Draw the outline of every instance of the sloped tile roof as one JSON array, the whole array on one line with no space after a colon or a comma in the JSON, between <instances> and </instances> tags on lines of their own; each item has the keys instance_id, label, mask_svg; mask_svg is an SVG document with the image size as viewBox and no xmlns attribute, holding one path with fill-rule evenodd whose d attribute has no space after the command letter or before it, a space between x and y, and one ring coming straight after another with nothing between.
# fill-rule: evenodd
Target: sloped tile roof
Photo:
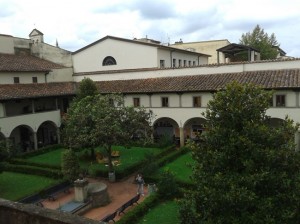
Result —
<instances>
[{"instance_id":1,"label":"sloped tile roof","mask_svg":"<svg viewBox=\"0 0 300 224\"><path fill-rule=\"evenodd\" d=\"M8 84L0 85L0 100L18 99L31 98L46 97L57 96L74 95L76 90L76 83L72 82L59 82L55 83L45 83L23 84Z\"/></svg>"},{"instance_id":2,"label":"sloped tile roof","mask_svg":"<svg viewBox=\"0 0 300 224\"><path fill-rule=\"evenodd\" d=\"M0 54L0 71L3 72L44 72L51 71L51 69L55 69L64 68L64 66L51 62L29 55L24 55L4 54Z\"/></svg>"},{"instance_id":3,"label":"sloped tile roof","mask_svg":"<svg viewBox=\"0 0 300 224\"><path fill-rule=\"evenodd\" d=\"M240 83L254 83L266 89L292 89L296 88L300 89L300 69L287 69L285 70L252 71L250 72L232 73L228 73L205 75L181 76L175 77L153 78L143 79L127 80L105 81L101 81L97 82L98 87L100 92L105 93L109 93L113 92L118 93L139 93L172 92L182 92L205 91L215 91L223 88L230 82L235 80Z\"/></svg>"}]
</instances>

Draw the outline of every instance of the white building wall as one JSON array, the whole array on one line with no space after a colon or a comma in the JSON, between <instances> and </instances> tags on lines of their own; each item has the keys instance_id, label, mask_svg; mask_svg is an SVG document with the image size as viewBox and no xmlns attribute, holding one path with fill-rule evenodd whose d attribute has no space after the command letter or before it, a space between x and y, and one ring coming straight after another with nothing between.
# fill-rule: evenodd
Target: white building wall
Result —
<instances>
[{"instance_id":1,"label":"white building wall","mask_svg":"<svg viewBox=\"0 0 300 224\"><path fill-rule=\"evenodd\" d=\"M206 107L208 102L208 101L212 99L212 94L205 92L200 92L196 93L186 93L182 94L182 107L193 107L193 97L201 96L201 107Z\"/></svg>"},{"instance_id":2,"label":"white building wall","mask_svg":"<svg viewBox=\"0 0 300 224\"><path fill-rule=\"evenodd\" d=\"M73 61L74 71L75 73L82 72L87 72L109 70L129 69L146 68L153 68L158 67L157 60L157 48L145 45L132 43L128 42L109 39L106 39L98 43L93 46L72 55ZM109 55L115 59L117 64L108 66L102 66L103 59Z\"/></svg>"},{"instance_id":3,"label":"white building wall","mask_svg":"<svg viewBox=\"0 0 300 224\"><path fill-rule=\"evenodd\" d=\"M125 105L128 106L133 106L133 98L140 98L140 105L145 107L149 107L150 105L150 96L145 94L135 94L133 95L129 94L131 95L127 95L124 97Z\"/></svg>"},{"instance_id":4,"label":"white building wall","mask_svg":"<svg viewBox=\"0 0 300 224\"><path fill-rule=\"evenodd\" d=\"M38 83L44 83L45 81L45 72L7 72L1 72L0 78L1 76L0 83L1 84L14 84L14 77L19 77L19 82L25 84L32 83L32 77L37 77L38 81Z\"/></svg>"}]
</instances>

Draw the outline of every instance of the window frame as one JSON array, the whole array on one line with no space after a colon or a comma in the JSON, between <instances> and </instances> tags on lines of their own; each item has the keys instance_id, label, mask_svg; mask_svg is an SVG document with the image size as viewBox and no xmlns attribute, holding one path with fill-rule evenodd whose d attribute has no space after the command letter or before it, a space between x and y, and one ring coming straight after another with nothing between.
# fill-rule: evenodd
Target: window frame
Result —
<instances>
[{"instance_id":1,"label":"window frame","mask_svg":"<svg viewBox=\"0 0 300 224\"><path fill-rule=\"evenodd\" d=\"M176 67L176 60L177 59L173 58L172 67Z\"/></svg>"},{"instance_id":2,"label":"window frame","mask_svg":"<svg viewBox=\"0 0 300 224\"><path fill-rule=\"evenodd\" d=\"M38 83L38 78L36 77L32 77L32 83Z\"/></svg>"},{"instance_id":3,"label":"window frame","mask_svg":"<svg viewBox=\"0 0 300 224\"><path fill-rule=\"evenodd\" d=\"M102 62L102 66L110 66L117 65L117 63L114 57L110 56L106 56L103 60Z\"/></svg>"},{"instance_id":4,"label":"window frame","mask_svg":"<svg viewBox=\"0 0 300 224\"><path fill-rule=\"evenodd\" d=\"M13 77L14 84L19 84L20 82L20 77Z\"/></svg>"},{"instance_id":5,"label":"window frame","mask_svg":"<svg viewBox=\"0 0 300 224\"><path fill-rule=\"evenodd\" d=\"M133 97L133 106L136 107L140 107L140 97Z\"/></svg>"},{"instance_id":6,"label":"window frame","mask_svg":"<svg viewBox=\"0 0 300 224\"><path fill-rule=\"evenodd\" d=\"M286 107L286 95L284 94L276 94L275 99L275 103L276 107Z\"/></svg>"},{"instance_id":7,"label":"window frame","mask_svg":"<svg viewBox=\"0 0 300 224\"><path fill-rule=\"evenodd\" d=\"M161 97L161 106L164 107L169 107L169 97Z\"/></svg>"},{"instance_id":8,"label":"window frame","mask_svg":"<svg viewBox=\"0 0 300 224\"><path fill-rule=\"evenodd\" d=\"M201 107L202 107L202 98L199 94L199 96L193 96L193 107L198 107L196 108ZM196 100L200 100L200 104L198 101Z\"/></svg>"}]
</instances>

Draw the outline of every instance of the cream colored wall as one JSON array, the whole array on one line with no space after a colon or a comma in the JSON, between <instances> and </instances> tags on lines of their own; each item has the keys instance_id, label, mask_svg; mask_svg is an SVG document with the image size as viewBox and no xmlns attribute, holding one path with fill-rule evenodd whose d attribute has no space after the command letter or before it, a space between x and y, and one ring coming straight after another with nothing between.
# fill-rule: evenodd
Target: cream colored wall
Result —
<instances>
[{"instance_id":1,"label":"cream colored wall","mask_svg":"<svg viewBox=\"0 0 300 224\"><path fill-rule=\"evenodd\" d=\"M13 54L14 52L14 45L13 38L12 36L0 35L0 53Z\"/></svg>"},{"instance_id":2,"label":"cream colored wall","mask_svg":"<svg viewBox=\"0 0 300 224\"><path fill-rule=\"evenodd\" d=\"M52 71L48 74L47 75L47 82L68 82L73 81L73 68L63 68L61 69L52 69Z\"/></svg>"},{"instance_id":3,"label":"cream colored wall","mask_svg":"<svg viewBox=\"0 0 300 224\"><path fill-rule=\"evenodd\" d=\"M276 95L285 95L285 107L296 107L297 105L297 100L300 100L296 98L296 92L292 91L285 90L287 91L275 91L273 95L273 104L275 108L276 102Z\"/></svg>"},{"instance_id":4,"label":"cream colored wall","mask_svg":"<svg viewBox=\"0 0 300 224\"><path fill-rule=\"evenodd\" d=\"M14 77L19 77L20 83L26 84L27 83L32 83L32 77L37 77L38 81L38 83L44 83L45 81L45 77L44 73L46 72L10 72L2 72L0 73L1 79L0 84L13 84L14 82Z\"/></svg>"},{"instance_id":5,"label":"cream colored wall","mask_svg":"<svg viewBox=\"0 0 300 224\"><path fill-rule=\"evenodd\" d=\"M74 73L83 72L97 71L110 70L128 69L145 68L150 68L157 67L157 48L145 45L110 39L106 39L101 42L94 45L77 53L72 56L74 69ZM103 59L108 56L111 56L115 59L117 64L108 66L102 66Z\"/></svg>"},{"instance_id":6,"label":"cream colored wall","mask_svg":"<svg viewBox=\"0 0 300 224\"><path fill-rule=\"evenodd\" d=\"M46 60L51 61L58 64L68 67L72 67L72 57L71 52L68 51L45 43L39 43L37 44L32 44L31 49L31 51L32 55L43 59Z\"/></svg>"},{"instance_id":7,"label":"cream colored wall","mask_svg":"<svg viewBox=\"0 0 300 224\"><path fill-rule=\"evenodd\" d=\"M195 49L195 51L201 53L211 55L211 56L208 60L208 64L217 63L217 53L216 49L218 49L228 45L231 43L227 40L214 40L212 41L194 42L178 44L170 45L173 47L187 50L188 49ZM225 63L225 58L224 54L220 53L219 57L220 63Z\"/></svg>"},{"instance_id":8,"label":"cream colored wall","mask_svg":"<svg viewBox=\"0 0 300 224\"><path fill-rule=\"evenodd\" d=\"M280 69L300 69L300 60L294 60L290 61L289 60L285 61L271 61L257 62L247 63L249 62L234 64L210 65L205 65L198 67L193 67L179 68L173 69L173 68L150 71L125 72L107 73L86 75L74 74L74 82L79 82L85 77L90 78L95 81L119 80L136 79L142 79L150 77L152 78L167 77L181 76L194 75L219 74L226 73L234 73L252 71L258 71Z\"/></svg>"},{"instance_id":9,"label":"cream colored wall","mask_svg":"<svg viewBox=\"0 0 300 224\"><path fill-rule=\"evenodd\" d=\"M133 98L140 98L140 105L145 107L149 107L150 105L150 99L148 95L144 94L135 94L133 95L129 94L124 97L125 105L129 106L133 106Z\"/></svg>"},{"instance_id":10,"label":"cream colored wall","mask_svg":"<svg viewBox=\"0 0 300 224\"><path fill-rule=\"evenodd\" d=\"M170 107L179 107L179 96L178 94L170 93L163 93L161 94L153 94L151 97L152 106L153 108L158 107L162 107L162 97L168 97L169 108Z\"/></svg>"},{"instance_id":11,"label":"cream colored wall","mask_svg":"<svg viewBox=\"0 0 300 224\"><path fill-rule=\"evenodd\" d=\"M208 101L212 99L212 94L205 92L200 92L196 93L186 93L182 94L181 100L182 98L182 107L193 107L193 97L201 96L201 107L206 107L208 102Z\"/></svg>"},{"instance_id":12,"label":"cream colored wall","mask_svg":"<svg viewBox=\"0 0 300 224\"><path fill-rule=\"evenodd\" d=\"M55 123L57 127L60 127L61 123L60 111L56 109L56 111L45 112L32 114L10 117L0 118L0 122L1 132L6 136L4 137L9 137L14 128L19 126L22 125L26 125L32 128L33 131L36 132L41 124L46 121L51 121Z\"/></svg>"},{"instance_id":13,"label":"cream colored wall","mask_svg":"<svg viewBox=\"0 0 300 224\"><path fill-rule=\"evenodd\" d=\"M181 60L181 67L183 67L183 61L186 60L187 62L187 67L188 65L188 61L191 61L191 64L192 66L194 61L196 66L203 64L206 64L206 62L201 60L203 60L203 57L202 57L198 59L198 55L191 55L180 52L172 52L172 59L176 59L176 67L179 67L179 60Z\"/></svg>"}]
</instances>

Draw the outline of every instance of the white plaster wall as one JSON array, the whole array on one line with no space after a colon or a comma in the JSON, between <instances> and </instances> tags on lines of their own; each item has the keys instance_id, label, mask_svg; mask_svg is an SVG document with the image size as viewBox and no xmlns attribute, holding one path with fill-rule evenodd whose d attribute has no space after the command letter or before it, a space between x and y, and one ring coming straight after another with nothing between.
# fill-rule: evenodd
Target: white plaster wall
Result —
<instances>
[{"instance_id":1,"label":"white plaster wall","mask_svg":"<svg viewBox=\"0 0 300 224\"><path fill-rule=\"evenodd\" d=\"M0 84L13 84L14 82L14 77L19 77L19 81L24 84L27 83L32 83L32 77L37 77L38 81L38 83L44 83L45 81L45 77L44 73L46 72L10 72L1 72L0 75Z\"/></svg>"},{"instance_id":2,"label":"white plaster wall","mask_svg":"<svg viewBox=\"0 0 300 224\"><path fill-rule=\"evenodd\" d=\"M64 68L60 69L52 69L52 70L47 76L47 82L66 82L73 81L73 68Z\"/></svg>"},{"instance_id":3,"label":"white plaster wall","mask_svg":"<svg viewBox=\"0 0 300 224\"><path fill-rule=\"evenodd\" d=\"M161 107L162 105L162 97L168 97L169 107L179 107L179 96L178 94L170 93L163 93L161 94L153 94L151 97L152 107Z\"/></svg>"},{"instance_id":4,"label":"white plaster wall","mask_svg":"<svg viewBox=\"0 0 300 224\"><path fill-rule=\"evenodd\" d=\"M9 137L14 128L21 125L26 125L32 128L32 130L36 132L41 124L46 121L51 121L55 123L57 127L60 127L61 123L60 110L55 110L57 111L44 112L40 113L30 114L19 116L10 117L0 118L0 122L1 132L6 136L4 137Z\"/></svg>"},{"instance_id":5,"label":"white plaster wall","mask_svg":"<svg viewBox=\"0 0 300 224\"><path fill-rule=\"evenodd\" d=\"M167 77L179 76L196 75L215 74L228 73L234 73L248 71L268 70L279 69L300 69L300 60L296 60L294 61L268 62L249 63L241 64L232 64L212 65L196 67L176 68L161 69L149 71L125 72L109 73L105 73L89 75L82 75L78 74L74 75L74 81L79 82L85 77L90 78L95 81L121 80L136 79L152 78Z\"/></svg>"},{"instance_id":6,"label":"white plaster wall","mask_svg":"<svg viewBox=\"0 0 300 224\"><path fill-rule=\"evenodd\" d=\"M186 60L187 62L187 67L188 65L188 61L191 61L191 64L192 66L194 61L196 66L203 64L207 64L206 63L201 61L201 59L204 59L202 58L200 59L201 58L197 55L192 55L180 52L178 52L174 51L173 53L172 51L172 60L175 59L176 59L176 67L179 67L179 60L181 60L181 67L183 67L183 61ZM198 56L199 57L199 63L198 60Z\"/></svg>"},{"instance_id":7,"label":"white plaster wall","mask_svg":"<svg viewBox=\"0 0 300 224\"><path fill-rule=\"evenodd\" d=\"M149 96L145 94L129 94L131 95L127 95L124 97L125 105L128 106L133 106L133 98L140 98L140 106L149 107L150 105L150 103Z\"/></svg>"},{"instance_id":8,"label":"white plaster wall","mask_svg":"<svg viewBox=\"0 0 300 224\"><path fill-rule=\"evenodd\" d=\"M0 53L13 54L14 52L14 46L13 37L11 36L4 35L0 35Z\"/></svg>"},{"instance_id":9,"label":"white plaster wall","mask_svg":"<svg viewBox=\"0 0 300 224\"><path fill-rule=\"evenodd\" d=\"M280 90L282 91L275 91L273 95L273 104L275 108L276 106L276 95L285 95L285 107L296 107L297 103L296 94L296 92L292 91L284 91Z\"/></svg>"},{"instance_id":10,"label":"white plaster wall","mask_svg":"<svg viewBox=\"0 0 300 224\"><path fill-rule=\"evenodd\" d=\"M171 56L171 55L170 51L169 51L165 49L158 49L157 55L158 53L157 59L158 57L157 64L159 68L160 66L160 60L165 60L165 68L167 68L172 67Z\"/></svg>"},{"instance_id":11,"label":"white plaster wall","mask_svg":"<svg viewBox=\"0 0 300 224\"><path fill-rule=\"evenodd\" d=\"M193 107L193 97L201 96L201 107L206 107L208 102L213 98L212 95L212 94L205 92L201 92L197 93L186 93L182 94L182 107Z\"/></svg>"},{"instance_id":12,"label":"white plaster wall","mask_svg":"<svg viewBox=\"0 0 300 224\"><path fill-rule=\"evenodd\" d=\"M131 69L142 68L149 68L158 67L157 60L157 48L145 45L132 43L128 42L111 39L106 39L102 41L77 53L72 55L74 70L75 73L82 72L98 71L107 70ZM118 64L109 66L102 66L103 59L108 56L112 56Z\"/></svg>"}]
</instances>

